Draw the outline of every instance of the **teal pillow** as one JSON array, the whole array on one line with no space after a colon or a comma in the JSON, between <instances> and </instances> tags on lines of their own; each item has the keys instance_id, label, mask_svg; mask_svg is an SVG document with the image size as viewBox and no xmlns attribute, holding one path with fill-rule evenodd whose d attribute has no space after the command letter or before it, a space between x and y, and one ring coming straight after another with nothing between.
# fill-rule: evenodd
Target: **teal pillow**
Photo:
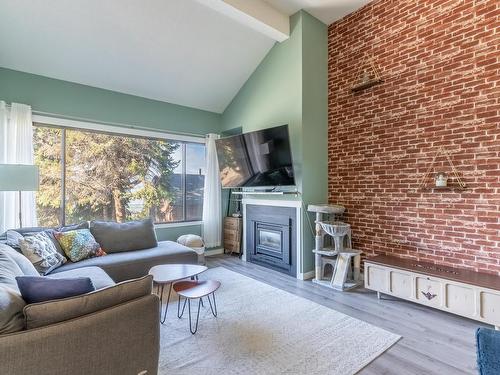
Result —
<instances>
[{"instance_id":1,"label":"teal pillow","mask_svg":"<svg viewBox=\"0 0 500 375\"><path fill-rule=\"evenodd\" d=\"M88 229L80 229L64 232L55 232L54 235L67 257L73 262L77 262L84 259L92 257L106 255L102 250L99 244Z\"/></svg>"}]
</instances>

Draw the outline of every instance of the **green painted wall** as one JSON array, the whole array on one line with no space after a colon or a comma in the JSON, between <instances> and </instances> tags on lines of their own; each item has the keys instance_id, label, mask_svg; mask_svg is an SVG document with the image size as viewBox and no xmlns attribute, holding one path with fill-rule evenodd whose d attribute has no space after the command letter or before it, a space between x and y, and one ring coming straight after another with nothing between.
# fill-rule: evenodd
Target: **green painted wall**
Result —
<instances>
[{"instance_id":1,"label":"green painted wall","mask_svg":"<svg viewBox=\"0 0 500 375\"><path fill-rule=\"evenodd\" d=\"M302 193L302 198L305 208L308 203L327 202L327 196L327 26L304 11L300 11L291 17L291 34L289 39L274 46L236 96L222 115L222 126L225 130L241 126L244 132L285 124L289 124L293 157L298 190ZM303 219L303 237L302 272L312 271L314 267L312 250L314 241L306 214ZM264 196L268 199L280 199L273 196Z\"/></svg>"},{"instance_id":2,"label":"green painted wall","mask_svg":"<svg viewBox=\"0 0 500 375\"><path fill-rule=\"evenodd\" d=\"M201 235L201 225L188 225L190 226L185 226L165 228L157 228L156 230L157 236L159 241L168 240L175 241L180 236L184 234L190 234Z\"/></svg>"},{"instance_id":3,"label":"green painted wall","mask_svg":"<svg viewBox=\"0 0 500 375\"><path fill-rule=\"evenodd\" d=\"M328 26L306 12L302 12L302 19L302 141L303 145L302 158L303 165L302 176L303 180L308 182L303 184L302 195L306 208L308 203L326 203L328 199L328 66ZM304 222L304 247L306 251L303 259L304 269L310 272L314 267L314 259L312 251L314 247L314 235L311 231L310 223L314 224L315 215L308 213L310 222Z\"/></svg>"},{"instance_id":4,"label":"green painted wall","mask_svg":"<svg viewBox=\"0 0 500 375\"><path fill-rule=\"evenodd\" d=\"M198 134L203 135L212 132L219 133L221 124L221 115L216 113L201 110L102 89L7 69L0 68L0 100L23 103L31 105L34 111L53 113L66 117L87 118L95 121L118 123L156 130L165 130L173 132Z\"/></svg>"},{"instance_id":5,"label":"green painted wall","mask_svg":"<svg viewBox=\"0 0 500 375\"><path fill-rule=\"evenodd\" d=\"M0 68L0 99L8 103L17 102L31 105L34 111L46 112L56 114L62 117L91 119L97 122L110 122L156 130L204 135L211 132L219 133L221 129L221 115L216 113L196 109L97 88L7 69ZM165 228L157 228L158 239L165 240L176 240L178 236L188 233L200 234L201 229L200 225Z\"/></svg>"},{"instance_id":6,"label":"green painted wall","mask_svg":"<svg viewBox=\"0 0 500 375\"><path fill-rule=\"evenodd\" d=\"M240 127L246 132L279 125L288 124L291 135L292 149L295 170L299 177L302 166L301 157L301 87L301 53L302 49L301 42L301 15L298 13L291 17L291 34L289 39L281 43L276 43L240 90L222 115L222 126L224 130ZM299 178L298 185L302 183Z\"/></svg>"}]
</instances>

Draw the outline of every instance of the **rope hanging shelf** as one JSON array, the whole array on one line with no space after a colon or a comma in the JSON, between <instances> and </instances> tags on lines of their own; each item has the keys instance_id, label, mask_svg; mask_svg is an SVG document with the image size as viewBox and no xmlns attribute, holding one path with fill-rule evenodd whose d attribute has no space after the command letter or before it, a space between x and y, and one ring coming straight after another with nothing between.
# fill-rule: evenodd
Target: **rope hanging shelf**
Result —
<instances>
[{"instance_id":1,"label":"rope hanging shelf","mask_svg":"<svg viewBox=\"0 0 500 375\"><path fill-rule=\"evenodd\" d=\"M440 147L434 156L430 165L425 173L422 177L418 185L418 189L429 190L437 190L442 191L459 189L457 190L465 190L467 187L465 183L462 180L458 172L451 159L449 152L442 147ZM437 157L441 155L445 155L447 161L451 168L457 184L456 186L428 186L427 181L432 172L432 170L436 162Z\"/></svg>"},{"instance_id":2,"label":"rope hanging shelf","mask_svg":"<svg viewBox=\"0 0 500 375\"><path fill-rule=\"evenodd\" d=\"M360 82L351 87L351 92L357 92L373 86L382 82L380 72L373 62L372 58L364 59L360 66L361 66L361 75Z\"/></svg>"}]
</instances>

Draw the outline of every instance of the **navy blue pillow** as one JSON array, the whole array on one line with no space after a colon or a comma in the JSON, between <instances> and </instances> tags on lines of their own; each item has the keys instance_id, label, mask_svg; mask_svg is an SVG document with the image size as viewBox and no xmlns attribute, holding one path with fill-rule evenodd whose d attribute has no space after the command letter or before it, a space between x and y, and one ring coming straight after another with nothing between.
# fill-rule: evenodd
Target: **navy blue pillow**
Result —
<instances>
[{"instance_id":1,"label":"navy blue pillow","mask_svg":"<svg viewBox=\"0 0 500 375\"><path fill-rule=\"evenodd\" d=\"M59 278L57 279L48 277L34 276L17 276L16 279L22 297L27 304L70 297L88 293L95 290L95 288L90 278L86 277L70 278Z\"/></svg>"}]
</instances>

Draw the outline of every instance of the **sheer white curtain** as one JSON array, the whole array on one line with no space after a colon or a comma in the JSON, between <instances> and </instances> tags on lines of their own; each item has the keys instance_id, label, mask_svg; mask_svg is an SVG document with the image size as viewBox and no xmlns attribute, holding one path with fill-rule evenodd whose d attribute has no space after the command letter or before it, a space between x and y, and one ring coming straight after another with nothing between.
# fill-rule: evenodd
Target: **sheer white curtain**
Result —
<instances>
[{"instance_id":1,"label":"sheer white curtain","mask_svg":"<svg viewBox=\"0 0 500 375\"><path fill-rule=\"evenodd\" d=\"M206 170L204 190L203 209L203 225L202 223L205 247L210 248L221 246L222 228L221 187L215 141L219 136L215 134L208 134L206 144Z\"/></svg>"},{"instance_id":2,"label":"sheer white curtain","mask_svg":"<svg viewBox=\"0 0 500 375\"><path fill-rule=\"evenodd\" d=\"M0 164L34 164L32 118L31 107L23 104L13 103L9 109L5 102L0 101ZM18 192L0 192L0 234L6 230L19 227L19 222L18 215L19 211ZM23 227L37 226L35 199L35 192L22 192L22 206L21 211L23 219Z\"/></svg>"}]
</instances>

